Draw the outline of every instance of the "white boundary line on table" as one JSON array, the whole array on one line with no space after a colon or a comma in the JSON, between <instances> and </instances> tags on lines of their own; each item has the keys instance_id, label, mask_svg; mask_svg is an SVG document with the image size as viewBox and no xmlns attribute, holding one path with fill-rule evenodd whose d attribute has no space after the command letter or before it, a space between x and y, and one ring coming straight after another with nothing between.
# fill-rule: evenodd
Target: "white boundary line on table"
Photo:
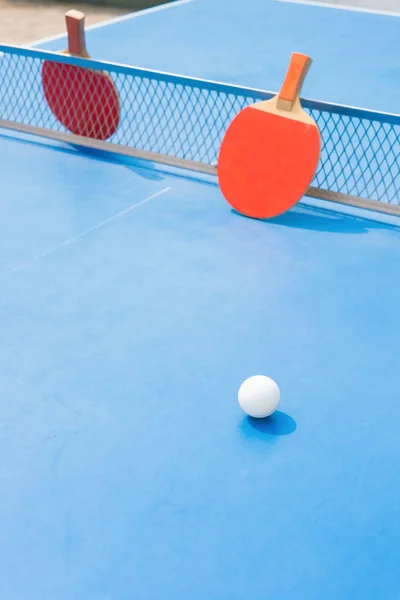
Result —
<instances>
[{"instance_id":1,"label":"white boundary line on table","mask_svg":"<svg viewBox=\"0 0 400 600\"><path fill-rule=\"evenodd\" d=\"M159 196L171 190L171 187L166 187L136 203L104 220L77 234L52 247L38 255L31 258L8 270L6 274L17 272L46 257L52 254L56 251L72 244L95 231L117 220Z\"/></svg>"},{"instance_id":2,"label":"white boundary line on table","mask_svg":"<svg viewBox=\"0 0 400 600\"><path fill-rule=\"evenodd\" d=\"M176 0L167 3L115 17L102 21L86 27L86 31L92 30L103 27L115 24L152 13L190 3L196 0ZM273 1L311 6L348 11L367 13L400 18L400 12L389 11L370 8L350 6L331 3L319 2L316 0L275 0ZM43 38L27 44L28 47L34 47L66 37L65 32Z\"/></svg>"},{"instance_id":3,"label":"white boundary line on table","mask_svg":"<svg viewBox=\"0 0 400 600\"><path fill-rule=\"evenodd\" d=\"M177 0L153 7L115 17L96 23L85 28L87 31L115 24L156 12L179 6L195 1L196 0ZM66 37L66 33L64 32L35 41L28 44L25 46L33 47L48 43Z\"/></svg>"},{"instance_id":4,"label":"white boundary line on table","mask_svg":"<svg viewBox=\"0 0 400 600\"><path fill-rule=\"evenodd\" d=\"M400 17L400 13L398 12L382 10L370 8L360 7L348 5L344 5L331 3L319 2L316 0L273 0L280 2L305 5L326 8L348 11L367 13L375 14L385 16Z\"/></svg>"}]
</instances>

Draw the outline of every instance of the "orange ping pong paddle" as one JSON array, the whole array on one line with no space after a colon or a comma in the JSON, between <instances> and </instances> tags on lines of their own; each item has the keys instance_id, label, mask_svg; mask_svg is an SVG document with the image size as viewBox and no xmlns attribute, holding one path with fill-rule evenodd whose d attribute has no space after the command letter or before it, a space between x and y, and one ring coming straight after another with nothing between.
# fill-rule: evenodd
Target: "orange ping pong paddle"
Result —
<instances>
[{"instance_id":1,"label":"orange ping pong paddle","mask_svg":"<svg viewBox=\"0 0 400 600\"><path fill-rule=\"evenodd\" d=\"M44 94L49 106L56 117L71 133L100 140L105 140L112 136L117 129L120 118L120 106L118 93L112 79L107 73L76 66L45 60L42 67L42 82ZM89 58L85 43L84 14L75 10L70 10L65 15L68 37L68 50L63 54L84 58Z\"/></svg>"},{"instance_id":2,"label":"orange ping pong paddle","mask_svg":"<svg viewBox=\"0 0 400 600\"><path fill-rule=\"evenodd\" d=\"M307 190L315 174L319 159L321 142L318 128L312 117L305 113L301 105L299 95L307 72L312 61L309 57L303 54L293 53L283 85L279 93L273 99L253 104L240 111L230 124L226 132L220 148L217 169L219 185L224 197L235 210L246 216L259 219L270 218L285 212L298 202Z\"/></svg>"}]
</instances>

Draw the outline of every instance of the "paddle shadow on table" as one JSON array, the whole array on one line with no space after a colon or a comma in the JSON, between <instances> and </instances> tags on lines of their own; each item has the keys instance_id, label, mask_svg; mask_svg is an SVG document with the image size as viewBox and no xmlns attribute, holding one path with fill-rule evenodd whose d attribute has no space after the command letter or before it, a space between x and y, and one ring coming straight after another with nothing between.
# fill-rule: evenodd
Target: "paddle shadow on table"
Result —
<instances>
[{"instance_id":1,"label":"paddle shadow on table","mask_svg":"<svg viewBox=\"0 0 400 600\"><path fill-rule=\"evenodd\" d=\"M388 228L387 224L358 216L334 211L328 209L301 205L297 206L283 214L273 218L260 221L266 224L271 224L276 226L313 231L317 231L341 234L366 234L373 229L377 229ZM231 209L234 214L246 219L233 209Z\"/></svg>"},{"instance_id":2,"label":"paddle shadow on table","mask_svg":"<svg viewBox=\"0 0 400 600\"><path fill-rule=\"evenodd\" d=\"M101 150L88 147L76 146L72 146L81 154L96 160L100 160L125 167L141 177L151 181L161 181L165 179L165 175L157 170L155 163L147 160L139 159L121 154L114 153L109 151Z\"/></svg>"}]
</instances>

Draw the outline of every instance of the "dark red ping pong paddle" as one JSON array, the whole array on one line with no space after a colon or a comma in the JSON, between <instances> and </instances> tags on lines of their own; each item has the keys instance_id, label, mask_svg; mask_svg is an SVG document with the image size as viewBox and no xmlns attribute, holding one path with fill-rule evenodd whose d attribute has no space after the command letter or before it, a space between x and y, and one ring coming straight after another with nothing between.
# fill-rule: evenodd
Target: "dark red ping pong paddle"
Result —
<instances>
[{"instance_id":1,"label":"dark red ping pong paddle","mask_svg":"<svg viewBox=\"0 0 400 600\"><path fill-rule=\"evenodd\" d=\"M305 113L301 105L299 95L311 61L307 55L293 53L291 58L287 74L279 94L270 100L257 103L245 108L233 119L226 132L220 148L217 170L220 188L226 200L238 212L250 217L261 219L274 217L288 210L302 198L313 179L319 160L321 143L319 131L313 118Z\"/></svg>"},{"instance_id":2,"label":"dark red ping pong paddle","mask_svg":"<svg viewBox=\"0 0 400 600\"><path fill-rule=\"evenodd\" d=\"M120 106L118 93L112 79L107 73L76 66L50 61L44 61L42 68L42 84L45 97L54 115L71 133L100 140L105 140L112 136L117 129L120 118ZM75 10L70 10L65 15L68 37L68 50L63 53L83 58L89 58L85 45L84 14Z\"/></svg>"}]
</instances>

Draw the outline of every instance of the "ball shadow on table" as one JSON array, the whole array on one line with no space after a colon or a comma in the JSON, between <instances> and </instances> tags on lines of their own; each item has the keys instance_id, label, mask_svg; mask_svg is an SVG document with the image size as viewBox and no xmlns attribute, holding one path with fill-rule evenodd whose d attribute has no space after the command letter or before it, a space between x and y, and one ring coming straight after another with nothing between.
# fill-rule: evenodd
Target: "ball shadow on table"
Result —
<instances>
[{"instance_id":1,"label":"ball shadow on table","mask_svg":"<svg viewBox=\"0 0 400 600\"><path fill-rule=\"evenodd\" d=\"M281 411L276 411L271 416L262 419L258 419L248 416L244 417L239 426L244 437L248 438L269 439L289 435L295 432L297 425L294 419L287 414Z\"/></svg>"}]
</instances>

